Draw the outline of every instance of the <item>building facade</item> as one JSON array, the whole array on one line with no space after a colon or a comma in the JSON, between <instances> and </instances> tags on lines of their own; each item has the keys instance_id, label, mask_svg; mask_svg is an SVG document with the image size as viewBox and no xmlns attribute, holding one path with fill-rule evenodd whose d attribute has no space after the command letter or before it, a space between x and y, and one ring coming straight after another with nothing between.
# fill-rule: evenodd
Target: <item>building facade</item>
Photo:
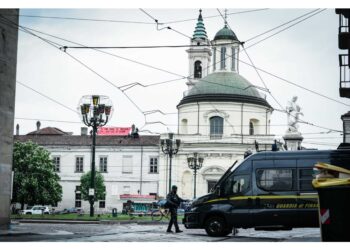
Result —
<instances>
[{"instance_id":1,"label":"building facade","mask_svg":"<svg viewBox=\"0 0 350 250\"><path fill-rule=\"evenodd\" d=\"M273 109L256 87L239 74L239 63L240 43L234 32L230 29L225 21L224 27L217 32L213 40L209 41L200 12L191 43L191 48L187 50L189 61L189 71L191 75L187 83L188 88L178 106L178 132L174 137L181 140L181 146L179 152L174 156L172 170L172 184L178 185L178 192L182 197L190 199L194 197L194 180L193 171L188 168L187 157L197 153L204 158L204 163L197 176L197 196L207 194L227 169L237 160L241 160L247 150L255 150L258 144L260 149L271 149L274 136L270 132L270 119ZM167 193L169 170L167 156L161 153L160 158L161 169L160 174L160 191L162 196ZM168 134L162 134L161 139L167 138Z\"/></svg>"},{"instance_id":2,"label":"building facade","mask_svg":"<svg viewBox=\"0 0 350 250\"><path fill-rule=\"evenodd\" d=\"M130 136L97 136L96 141L96 171L99 171L103 176L106 189L106 198L95 203L95 209L97 213L109 212L115 207L121 212L124 204L129 200L134 201L136 206L140 209L155 201L159 192L159 136L140 136L135 138ZM56 209L60 210L66 208L82 208L86 213L89 209L89 202L82 200L80 189L80 177L91 169L91 148L92 140L90 136L86 135L72 135L55 128L42 128L26 135L16 135L14 140L24 142L31 141L44 147L50 152L56 171L60 177L60 181L63 191L63 196L62 201L58 203Z\"/></svg>"}]
</instances>

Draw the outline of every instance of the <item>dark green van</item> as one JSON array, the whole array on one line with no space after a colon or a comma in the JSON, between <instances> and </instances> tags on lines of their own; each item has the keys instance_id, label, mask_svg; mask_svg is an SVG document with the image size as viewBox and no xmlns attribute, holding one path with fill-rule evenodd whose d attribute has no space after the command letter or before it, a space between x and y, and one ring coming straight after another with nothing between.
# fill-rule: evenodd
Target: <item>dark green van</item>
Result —
<instances>
[{"instance_id":1,"label":"dark green van","mask_svg":"<svg viewBox=\"0 0 350 250\"><path fill-rule=\"evenodd\" d=\"M264 230L287 230L299 227L319 227L318 212L318 199L317 192L312 188L313 170L315 163L323 162L350 169L350 150L304 150L302 151L267 152L259 152L248 157L237 166L233 165L226 172L217 183L212 192L193 201L191 208L185 215L183 222L186 228L204 228L209 236L224 236L229 234L233 228L252 228Z\"/></svg>"}]
</instances>

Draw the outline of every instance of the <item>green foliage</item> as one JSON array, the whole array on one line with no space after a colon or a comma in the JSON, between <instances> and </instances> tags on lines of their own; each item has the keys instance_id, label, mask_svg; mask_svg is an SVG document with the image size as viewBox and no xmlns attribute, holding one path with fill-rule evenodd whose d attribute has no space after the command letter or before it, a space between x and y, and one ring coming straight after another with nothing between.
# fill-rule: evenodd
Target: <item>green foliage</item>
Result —
<instances>
[{"instance_id":1,"label":"green foliage","mask_svg":"<svg viewBox=\"0 0 350 250\"><path fill-rule=\"evenodd\" d=\"M50 157L49 151L30 141L25 143L15 142L14 146L13 155L14 187L13 185L13 202L18 202L22 204L35 205L53 205L62 200L62 188L59 182L60 178L54 170L54 166Z\"/></svg>"},{"instance_id":2,"label":"green foliage","mask_svg":"<svg viewBox=\"0 0 350 250\"><path fill-rule=\"evenodd\" d=\"M101 173L97 171L95 173L95 192L94 201L103 200L105 199L106 191L104 184L104 179ZM89 200L89 194L88 196L90 186L91 176L91 171L90 171L85 174L81 176L81 191L82 199L85 200Z\"/></svg>"}]
</instances>

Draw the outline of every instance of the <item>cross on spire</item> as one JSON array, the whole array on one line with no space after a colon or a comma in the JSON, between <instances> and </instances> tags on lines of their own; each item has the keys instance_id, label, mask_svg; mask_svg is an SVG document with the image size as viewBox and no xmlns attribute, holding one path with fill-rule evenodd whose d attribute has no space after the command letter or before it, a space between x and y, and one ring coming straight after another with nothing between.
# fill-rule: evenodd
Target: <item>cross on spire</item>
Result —
<instances>
[{"instance_id":1,"label":"cross on spire","mask_svg":"<svg viewBox=\"0 0 350 250\"><path fill-rule=\"evenodd\" d=\"M225 27L227 27L227 8L226 10L225 8L224 13Z\"/></svg>"}]
</instances>

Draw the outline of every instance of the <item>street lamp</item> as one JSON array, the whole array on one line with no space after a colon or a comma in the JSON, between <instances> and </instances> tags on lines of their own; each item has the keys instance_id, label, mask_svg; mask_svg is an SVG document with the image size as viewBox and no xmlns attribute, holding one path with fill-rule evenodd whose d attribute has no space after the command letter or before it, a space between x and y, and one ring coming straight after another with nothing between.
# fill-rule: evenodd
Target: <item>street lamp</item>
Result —
<instances>
[{"instance_id":1,"label":"street lamp","mask_svg":"<svg viewBox=\"0 0 350 250\"><path fill-rule=\"evenodd\" d=\"M197 170L201 169L203 165L204 159L203 157L199 157L197 153L196 154L195 152L193 157L187 157L188 167L193 170L194 170L194 200L196 197L196 182Z\"/></svg>"},{"instance_id":2,"label":"street lamp","mask_svg":"<svg viewBox=\"0 0 350 250\"><path fill-rule=\"evenodd\" d=\"M173 133L169 133L169 139L162 139L161 142L161 148L163 153L168 155L169 157L169 193L171 189L172 166L172 159L173 155L177 154L180 146L181 141L178 139L174 140L173 137L174 134Z\"/></svg>"},{"instance_id":3,"label":"street lamp","mask_svg":"<svg viewBox=\"0 0 350 250\"><path fill-rule=\"evenodd\" d=\"M113 111L112 103L108 96L92 95L86 95L81 98L79 104L78 108L81 119L85 125L92 128L92 151L91 172L90 187L89 192L90 212L90 216L93 217L94 215L95 179L95 155L96 137L97 129L107 124L107 123L111 118Z\"/></svg>"}]
</instances>

